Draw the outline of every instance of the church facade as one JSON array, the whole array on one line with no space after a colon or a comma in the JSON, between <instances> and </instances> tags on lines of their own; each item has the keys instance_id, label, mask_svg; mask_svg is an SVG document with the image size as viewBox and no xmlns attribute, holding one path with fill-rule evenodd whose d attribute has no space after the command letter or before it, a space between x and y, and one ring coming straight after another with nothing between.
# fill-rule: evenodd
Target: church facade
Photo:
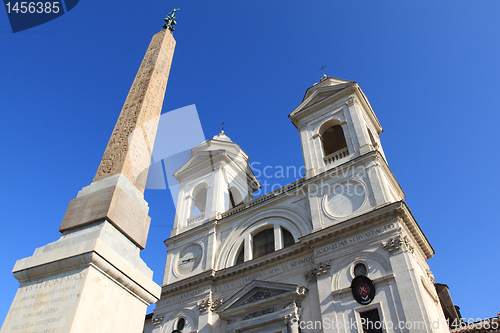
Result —
<instances>
[{"instance_id":1,"label":"church facade","mask_svg":"<svg viewBox=\"0 0 500 333\"><path fill-rule=\"evenodd\" d=\"M435 253L404 201L404 193L388 166L379 136L382 128L368 100L357 83L324 76L320 81L308 89L301 104L289 115L300 136L306 172L303 178L280 189L254 199L253 194L260 186L248 163L248 155L223 132L192 149L190 160L174 174L180 184L176 215L171 237L164 242L168 248L161 294L153 315L146 321L145 332L165 333L214 332L262 333L335 332L449 332L427 261Z\"/></svg>"}]
</instances>

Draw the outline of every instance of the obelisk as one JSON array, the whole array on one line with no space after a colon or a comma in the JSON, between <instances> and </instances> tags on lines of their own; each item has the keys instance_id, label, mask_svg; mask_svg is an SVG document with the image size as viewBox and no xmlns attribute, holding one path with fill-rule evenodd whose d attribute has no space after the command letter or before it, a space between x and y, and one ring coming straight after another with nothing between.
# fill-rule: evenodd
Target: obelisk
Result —
<instances>
[{"instance_id":1,"label":"obelisk","mask_svg":"<svg viewBox=\"0 0 500 333\"><path fill-rule=\"evenodd\" d=\"M80 191L75 199L71 201L59 229L62 233L61 239L35 250L33 256L16 261L13 272L20 285L0 332L40 332L69 333L120 332L141 333L143 327L147 306L159 300L161 288L152 281L153 273L138 255L145 246L149 227L148 205L143 196L151 155L175 46L175 41L169 28L154 35L133 83L92 183Z\"/></svg>"}]
</instances>

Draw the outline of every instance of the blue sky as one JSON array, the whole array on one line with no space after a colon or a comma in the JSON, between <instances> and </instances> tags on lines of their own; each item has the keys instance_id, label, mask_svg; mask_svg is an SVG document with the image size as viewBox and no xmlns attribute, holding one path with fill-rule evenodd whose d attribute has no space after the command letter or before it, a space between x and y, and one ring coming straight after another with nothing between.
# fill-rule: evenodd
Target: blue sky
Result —
<instances>
[{"instance_id":1,"label":"blue sky","mask_svg":"<svg viewBox=\"0 0 500 333\"><path fill-rule=\"evenodd\" d=\"M165 112L192 104L196 104L205 136L211 137L219 132L222 120L226 121L226 133L247 152L251 161L272 166L302 166L303 162L298 132L286 116L301 102L306 89L321 78L320 66L327 65L327 75L358 82L370 101L384 129L381 139L390 167L407 195L407 203L437 254L429 262L437 282L448 284L453 299L466 318L494 317L500 309L490 282L500 275L498 260L498 237L500 230L497 214L498 186L498 124L500 120L497 98L500 78L499 60L500 2L496 0L466 1L312 1L308 3L296 1L103 1L82 0L72 11L49 23L15 34L11 32L6 13L0 9L0 107L3 125L0 134L2 225L0 261L0 320L5 316L19 284L10 272L16 260L32 255L35 249L59 238L58 228L69 202L81 188L91 183L123 103L152 35L160 30L165 16L173 8L180 8L175 36L177 43L163 108ZM147 190L145 194L150 206L151 226L147 247L140 255L155 272L154 281L161 283L166 249L162 241L169 237L174 215L174 207L168 191ZM292 182L292 178L272 180L283 185Z\"/></svg>"}]
</instances>

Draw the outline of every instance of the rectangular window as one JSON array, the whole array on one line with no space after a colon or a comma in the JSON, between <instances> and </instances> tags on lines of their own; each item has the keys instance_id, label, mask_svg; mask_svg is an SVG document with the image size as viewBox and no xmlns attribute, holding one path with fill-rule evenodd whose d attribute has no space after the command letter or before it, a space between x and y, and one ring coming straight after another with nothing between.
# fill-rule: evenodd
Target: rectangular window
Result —
<instances>
[{"instance_id":1,"label":"rectangular window","mask_svg":"<svg viewBox=\"0 0 500 333\"><path fill-rule=\"evenodd\" d=\"M379 312L377 308L374 309L362 312L359 313L363 330L363 333L383 333L382 327L382 323L380 319Z\"/></svg>"}]
</instances>

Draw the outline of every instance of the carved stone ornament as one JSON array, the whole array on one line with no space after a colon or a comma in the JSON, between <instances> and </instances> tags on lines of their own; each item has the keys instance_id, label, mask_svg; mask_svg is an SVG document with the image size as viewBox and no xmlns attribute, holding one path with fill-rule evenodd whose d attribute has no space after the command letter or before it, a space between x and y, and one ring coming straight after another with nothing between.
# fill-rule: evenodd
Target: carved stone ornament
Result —
<instances>
[{"instance_id":1,"label":"carved stone ornament","mask_svg":"<svg viewBox=\"0 0 500 333\"><path fill-rule=\"evenodd\" d=\"M298 321L299 319L298 313L294 312L293 313L286 315L284 319L285 324L291 324Z\"/></svg>"},{"instance_id":2,"label":"carved stone ornament","mask_svg":"<svg viewBox=\"0 0 500 333\"><path fill-rule=\"evenodd\" d=\"M122 174L143 193L145 188L153 144L156 136L157 127L162 108L168 78L175 45L175 41L171 33L162 31L154 36L137 73L104 153L93 182L117 174Z\"/></svg>"},{"instance_id":3,"label":"carved stone ornament","mask_svg":"<svg viewBox=\"0 0 500 333\"><path fill-rule=\"evenodd\" d=\"M414 253L414 248L412 244L411 246L411 243L408 238L408 237L405 236L403 239L405 245L407 250L412 254Z\"/></svg>"},{"instance_id":4,"label":"carved stone ornament","mask_svg":"<svg viewBox=\"0 0 500 333\"><path fill-rule=\"evenodd\" d=\"M164 314L157 314L159 315L155 315L152 320L154 326L160 326L164 319Z\"/></svg>"},{"instance_id":5,"label":"carved stone ornament","mask_svg":"<svg viewBox=\"0 0 500 333\"><path fill-rule=\"evenodd\" d=\"M244 304L251 303L259 300L267 298L273 295L273 293L266 291L259 291L257 292L246 300L246 301L241 304Z\"/></svg>"},{"instance_id":6,"label":"carved stone ornament","mask_svg":"<svg viewBox=\"0 0 500 333\"><path fill-rule=\"evenodd\" d=\"M407 237L407 236L402 237L400 236L396 236L398 237L391 238L387 241L382 243L384 248L385 249L389 252L397 252L398 250L407 251L408 251L413 254L414 252L414 248L413 246Z\"/></svg>"},{"instance_id":7,"label":"carved stone ornament","mask_svg":"<svg viewBox=\"0 0 500 333\"><path fill-rule=\"evenodd\" d=\"M313 268L310 272L306 274L306 279L309 281L313 281L317 279L317 277L327 273L331 267L330 262L328 262L324 264L323 263L319 263L319 265Z\"/></svg>"},{"instance_id":8,"label":"carved stone ornament","mask_svg":"<svg viewBox=\"0 0 500 333\"><path fill-rule=\"evenodd\" d=\"M349 96L349 97L346 102L346 105L349 106L353 105L356 101L357 103L357 100L355 96Z\"/></svg>"},{"instance_id":9,"label":"carved stone ornament","mask_svg":"<svg viewBox=\"0 0 500 333\"><path fill-rule=\"evenodd\" d=\"M213 300L212 302L212 300L208 298L197 304L199 311L203 314L208 312L209 311L213 312L214 311L223 303L223 299Z\"/></svg>"},{"instance_id":10,"label":"carved stone ornament","mask_svg":"<svg viewBox=\"0 0 500 333\"><path fill-rule=\"evenodd\" d=\"M390 238L387 242L383 242L383 248L390 252L396 251L400 249L402 244L401 238L399 236L395 238Z\"/></svg>"},{"instance_id":11,"label":"carved stone ornament","mask_svg":"<svg viewBox=\"0 0 500 333\"><path fill-rule=\"evenodd\" d=\"M434 276L430 270L431 269L427 269L426 272L427 275L431 283L433 284L435 283L435 279Z\"/></svg>"}]
</instances>

